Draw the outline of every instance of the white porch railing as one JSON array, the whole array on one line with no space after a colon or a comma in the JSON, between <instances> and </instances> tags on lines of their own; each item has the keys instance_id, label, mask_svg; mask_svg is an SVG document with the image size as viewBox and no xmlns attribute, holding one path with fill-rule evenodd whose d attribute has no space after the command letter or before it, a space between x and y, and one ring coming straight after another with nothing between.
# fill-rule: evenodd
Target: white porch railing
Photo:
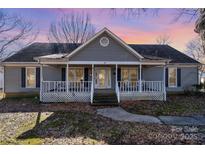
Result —
<instances>
[{"instance_id":1,"label":"white porch railing","mask_svg":"<svg viewBox=\"0 0 205 154\"><path fill-rule=\"evenodd\" d=\"M118 84L120 95L120 99L123 100L137 100L135 99L144 100L166 100L166 93L165 86L163 81L141 81L141 83L140 85L140 81L119 81Z\"/></svg>"},{"instance_id":2,"label":"white porch railing","mask_svg":"<svg viewBox=\"0 0 205 154\"><path fill-rule=\"evenodd\" d=\"M40 97L42 102L74 102L78 101L85 102L89 102L91 98L91 81L81 81L77 82L67 81L42 81L41 84L41 89L40 93L41 97Z\"/></svg>"},{"instance_id":3,"label":"white porch railing","mask_svg":"<svg viewBox=\"0 0 205 154\"><path fill-rule=\"evenodd\" d=\"M117 97L118 103L120 103L120 94L119 87L117 81L116 82L115 86L115 90Z\"/></svg>"},{"instance_id":4,"label":"white porch railing","mask_svg":"<svg viewBox=\"0 0 205 154\"><path fill-rule=\"evenodd\" d=\"M40 94L40 98L42 102L92 102L93 101L94 85L92 81L81 81L77 82L67 81L42 81L41 83ZM166 95L165 86L163 81L141 81L140 85L140 81L117 81L116 84L115 90L117 97L118 103L122 100L139 99L160 100L164 100L166 99Z\"/></svg>"},{"instance_id":5,"label":"white porch railing","mask_svg":"<svg viewBox=\"0 0 205 154\"><path fill-rule=\"evenodd\" d=\"M164 92L165 86L163 81L142 81L142 92Z\"/></svg>"},{"instance_id":6,"label":"white porch railing","mask_svg":"<svg viewBox=\"0 0 205 154\"><path fill-rule=\"evenodd\" d=\"M139 81L119 81L118 83L120 93L121 92L128 92L139 91Z\"/></svg>"},{"instance_id":7,"label":"white porch railing","mask_svg":"<svg viewBox=\"0 0 205 154\"><path fill-rule=\"evenodd\" d=\"M91 96L90 100L91 98L91 103L93 103L93 99L94 91L94 83L92 81L91 86Z\"/></svg>"},{"instance_id":8,"label":"white porch railing","mask_svg":"<svg viewBox=\"0 0 205 154\"><path fill-rule=\"evenodd\" d=\"M164 82L162 81L141 81L141 86L142 86L141 88L142 92L164 92ZM140 90L140 81L119 81L118 83L120 93L121 92L139 92Z\"/></svg>"},{"instance_id":9,"label":"white porch railing","mask_svg":"<svg viewBox=\"0 0 205 154\"><path fill-rule=\"evenodd\" d=\"M42 81L42 91L40 92L47 93L51 93L68 92L90 92L91 88L91 81L81 81L77 82L67 81L69 82L63 81Z\"/></svg>"}]
</instances>

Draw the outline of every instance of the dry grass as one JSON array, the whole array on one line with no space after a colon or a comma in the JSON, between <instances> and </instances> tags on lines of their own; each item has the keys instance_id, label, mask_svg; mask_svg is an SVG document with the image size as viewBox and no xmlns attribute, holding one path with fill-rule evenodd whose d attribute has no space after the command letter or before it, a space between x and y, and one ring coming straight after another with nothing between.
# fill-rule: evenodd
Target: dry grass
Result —
<instances>
[{"instance_id":1,"label":"dry grass","mask_svg":"<svg viewBox=\"0 0 205 154\"><path fill-rule=\"evenodd\" d=\"M126 110L132 113L149 115L153 115L157 116L162 115L172 115L187 116L194 115L198 114L203 115L205 114L205 96L201 95L200 96L194 95L188 95L190 96L184 95L173 95L168 97L166 102L156 101L137 101L123 102L121 106Z\"/></svg>"}]
</instances>

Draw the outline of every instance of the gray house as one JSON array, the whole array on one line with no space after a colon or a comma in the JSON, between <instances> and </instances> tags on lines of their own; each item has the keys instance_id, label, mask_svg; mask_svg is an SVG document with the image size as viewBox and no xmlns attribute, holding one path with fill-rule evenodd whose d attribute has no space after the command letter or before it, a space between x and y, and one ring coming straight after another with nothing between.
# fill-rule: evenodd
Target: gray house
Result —
<instances>
[{"instance_id":1,"label":"gray house","mask_svg":"<svg viewBox=\"0 0 205 154\"><path fill-rule=\"evenodd\" d=\"M77 102L108 103L119 102L125 100L166 100L166 94L169 92L182 92L187 88L194 84L198 84L198 67L200 63L171 47L167 45L149 45L127 44L117 36L106 28L104 28L83 44L58 44L58 47L66 45L68 49L67 51L56 50L57 44L51 43L35 43L25 48L3 61L4 73L4 91L7 96L17 94L26 94L39 93L41 102Z\"/></svg>"}]
</instances>

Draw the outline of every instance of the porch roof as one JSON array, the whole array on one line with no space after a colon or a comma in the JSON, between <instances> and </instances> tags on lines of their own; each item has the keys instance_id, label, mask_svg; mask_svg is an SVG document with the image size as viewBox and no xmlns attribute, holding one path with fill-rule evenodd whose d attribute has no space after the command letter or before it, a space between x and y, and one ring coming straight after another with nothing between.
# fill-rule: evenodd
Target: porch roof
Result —
<instances>
[{"instance_id":1,"label":"porch roof","mask_svg":"<svg viewBox=\"0 0 205 154\"><path fill-rule=\"evenodd\" d=\"M64 57L68 54L50 54L45 56L35 57L35 60L37 60L41 63L45 63L52 64L56 62L57 63L61 64L61 63L78 64L124 64L130 65L137 64L141 64L145 63L150 64L150 63L155 64L163 64L170 61L170 59L163 58L159 57L151 56L145 56L142 61L131 61L127 62L115 61L65 61Z\"/></svg>"}]
</instances>

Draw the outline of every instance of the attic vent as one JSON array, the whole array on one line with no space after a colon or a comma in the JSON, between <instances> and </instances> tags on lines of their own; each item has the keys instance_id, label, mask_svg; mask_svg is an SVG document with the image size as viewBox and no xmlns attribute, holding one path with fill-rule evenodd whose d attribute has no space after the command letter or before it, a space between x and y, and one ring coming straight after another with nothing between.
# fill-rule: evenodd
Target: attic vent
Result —
<instances>
[{"instance_id":1,"label":"attic vent","mask_svg":"<svg viewBox=\"0 0 205 154\"><path fill-rule=\"evenodd\" d=\"M100 40L100 45L104 47L108 46L109 44L109 39L106 37L102 37Z\"/></svg>"}]
</instances>

